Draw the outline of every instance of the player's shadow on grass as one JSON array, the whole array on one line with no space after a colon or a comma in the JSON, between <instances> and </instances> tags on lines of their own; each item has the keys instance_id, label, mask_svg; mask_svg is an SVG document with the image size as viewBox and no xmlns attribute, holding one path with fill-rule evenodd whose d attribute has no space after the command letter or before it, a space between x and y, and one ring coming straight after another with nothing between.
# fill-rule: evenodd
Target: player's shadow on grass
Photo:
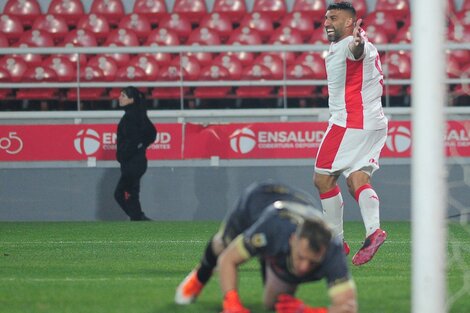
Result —
<instances>
[{"instance_id":1,"label":"player's shadow on grass","mask_svg":"<svg viewBox=\"0 0 470 313\"><path fill-rule=\"evenodd\" d=\"M114 198L114 191L120 176L119 168L104 168L103 173L99 182L97 186L96 213L96 219L102 221L111 221L128 220L128 218L124 212L120 209Z\"/></svg>"}]
</instances>

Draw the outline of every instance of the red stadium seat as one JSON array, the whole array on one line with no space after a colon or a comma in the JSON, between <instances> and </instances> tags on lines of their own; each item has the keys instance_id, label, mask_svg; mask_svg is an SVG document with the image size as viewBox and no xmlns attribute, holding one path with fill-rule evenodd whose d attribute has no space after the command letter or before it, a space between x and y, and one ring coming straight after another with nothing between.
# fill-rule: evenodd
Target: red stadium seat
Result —
<instances>
[{"instance_id":1,"label":"red stadium seat","mask_svg":"<svg viewBox=\"0 0 470 313\"><path fill-rule=\"evenodd\" d=\"M277 28L269 40L269 43L277 45L303 44L302 36L299 30L285 26ZM288 65L292 64L295 60L297 56L296 52L290 51L286 51L284 52L271 52L271 54L275 54L280 56Z\"/></svg>"},{"instance_id":2,"label":"red stadium seat","mask_svg":"<svg viewBox=\"0 0 470 313\"><path fill-rule=\"evenodd\" d=\"M106 17L111 26L117 26L120 20L125 14L125 10L123 4L120 0L93 0L90 9L90 13L100 14Z\"/></svg>"},{"instance_id":3,"label":"red stadium seat","mask_svg":"<svg viewBox=\"0 0 470 313\"><path fill-rule=\"evenodd\" d=\"M42 62L44 55L33 53L24 53L20 54L13 54L12 56L19 58L23 60L30 66L40 65ZM36 45L32 45L30 44L17 42L11 47L20 48L36 47Z\"/></svg>"},{"instance_id":4,"label":"red stadium seat","mask_svg":"<svg viewBox=\"0 0 470 313\"><path fill-rule=\"evenodd\" d=\"M70 60L76 67L78 62L81 67L86 65L87 61L87 55L85 54L71 53L64 54L66 53L62 54L58 54L52 55L50 57L54 56L63 57L69 60ZM68 47L73 47L78 46L80 45L75 45L72 43L64 43L59 46Z\"/></svg>"},{"instance_id":5,"label":"red stadium seat","mask_svg":"<svg viewBox=\"0 0 470 313\"><path fill-rule=\"evenodd\" d=\"M294 12L298 12L298 11L307 13L316 22L321 23L323 22L325 13L327 8L325 0L294 0L292 11Z\"/></svg>"},{"instance_id":6,"label":"red stadium seat","mask_svg":"<svg viewBox=\"0 0 470 313\"><path fill-rule=\"evenodd\" d=\"M258 45L262 44L262 39L260 34L255 30L245 26L244 27L240 27L234 30L231 36L229 37L228 44L233 44L237 43L243 45Z\"/></svg>"},{"instance_id":7,"label":"red stadium seat","mask_svg":"<svg viewBox=\"0 0 470 313\"><path fill-rule=\"evenodd\" d=\"M452 92L452 96L456 97L463 96L470 96L470 84L466 83L465 83L455 86L455 88ZM460 71L459 79L460 78L468 79L470 76L470 64L465 65Z\"/></svg>"},{"instance_id":8,"label":"red stadium seat","mask_svg":"<svg viewBox=\"0 0 470 313\"><path fill-rule=\"evenodd\" d=\"M183 96L189 93L190 89L187 87L156 87L152 89L151 94L153 98L160 99L179 99L183 94ZM183 78L183 76L186 76L185 69L181 69L179 65L168 65L163 67L159 73L156 81L181 81Z\"/></svg>"},{"instance_id":9,"label":"red stadium seat","mask_svg":"<svg viewBox=\"0 0 470 313\"><path fill-rule=\"evenodd\" d=\"M18 17L21 21L24 26L31 26L33 22L36 18L42 14L40 6L37 0L7 0L3 10L3 14L6 14Z\"/></svg>"},{"instance_id":10,"label":"red stadium seat","mask_svg":"<svg viewBox=\"0 0 470 313\"><path fill-rule=\"evenodd\" d=\"M139 40L136 34L133 30L121 28L117 28L117 29L112 30L108 36L105 42L105 44L109 44L113 43L118 45L127 46L139 46Z\"/></svg>"},{"instance_id":11,"label":"red stadium seat","mask_svg":"<svg viewBox=\"0 0 470 313\"><path fill-rule=\"evenodd\" d=\"M375 44L386 44L390 42L389 39L390 38L386 31L382 27L374 25L368 25L370 26L365 26L364 29L367 35L368 40L372 43Z\"/></svg>"},{"instance_id":12,"label":"red stadium seat","mask_svg":"<svg viewBox=\"0 0 470 313\"><path fill-rule=\"evenodd\" d=\"M19 40L19 43L24 43L28 45L28 46L43 47L53 47L54 43L53 39L51 35L45 31L41 30L30 30L23 33Z\"/></svg>"},{"instance_id":13,"label":"red stadium seat","mask_svg":"<svg viewBox=\"0 0 470 313\"><path fill-rule=\"evenodd\" d=\"M220 56L229 56L235 58L241 62L242 66L247 66L253 63L253 62L255 58L255 53L251 52L245 52L241 51L243 52L224 52L220 53ZM235 43L232 45L236 46L240 46L240 44L239 43Z\"/></svg>"},{"instance_id":14,"label":"red stadium seat","mask_svg":"<svg viewBox=\"0 0 470 313\"><path fill-rule=\"evenodd\" d=\"M283 16L287 14L287 5L285 1L283 0L254 0L253 5L252 12L263 12L268 14L274 22L279 22L283 17Z\"/></svg>"},{"instance_id":15,"label":"red stadium seat","mask_svg":"<svg viewBox=\"0 0 470 313\"><path fill-rule=\"evenodd\" d=\"M356 11L357 16L358 18L362 18L366 17L368 13L368 9L367 0L354 0L352 2ZM335 2L339 2L343 0L335 0Z\"/></svg>"},{"instance_id":16,"label":"red stadium seat","mask_svg":"<svg viewBox=\"0 0 470 313\"><path fill-rule=\"evenodd\" d=\"M397 52L393 51L386 54L383 58L382 66L384 78L385 80L390 79L409 79L411 76L411 58L409 52ZM384 90L385 95L392 96L402 96L404 93L404 89L407 87L403 85L385 85Z\"/></svg>"},{"instance_id":17,"label":"red stadium seat","mask_svg":"<svg viewBox=\"0 0 470 313\"><path fill-rule=\"evenodd\" d=\"M55 16L51 14L43 15L37 17L33 24L32 27L33 30L41 30L46 32L50 34L52 38L56 43L63 41L69 30L65 18L59 16Z\"/></svg>"},{"instance_id":18,"label":"red stadium seat","mask_svg":"<svg viewBox=\"0 0 470 313\"><path fill-rule=\"evenodd\" d=\"M156 60L148 56L141 54L143 55L138 55L134 57L129 61L128 65L130 65L136 67L140 67L144 72L146 76L145 80L154 81L158 78L157 77L159 70L159 66Z\"/></svg>"},{"instance_id":19,"label":"red stadium seat","mask_svg":"<svg viewBox=\"0 0 470 313\"><path fill-rule=\"evenodd\" d=\"M17 57L11 56L6 56L0 59L0 69L3 69L7 71L9 75L12 82L17 82L21 81L24 74L28 68L28 66L26 62L22 59Z\"/></svg>"},{"instance_id":20,"label":"red stadium seat","mask_svg":"<svg viewBox=\"0 0 470 313\"><path fill-rule=\"evenodd\" d=\"M98 45L97 40L95 36L91 31L83 29L75 29L71 31L70 31L68 35L64 38L64 44L73 44L74 46L89 47L93 47Z\"/></svg>"},{"instance_id":21,"label":"red stadium seat","mask_svg":"<svg viewBox=\"0 0 470 313\"><path fill-rule=\"evenodd\" d=\"M448 78L460 78L460 77L462 73L462 68L457 57L450 53L447 53L446 58L446 73Z\"/></svg>"},{"instance_id":22,"label":"red stadium seat","mask_svg":"<svg viewBox=\"0 0 470 313\"><path fill-rule=\"evenodd\" d=\"M74 27L79 20L85 13L82 1L78 0L52 0L48 7L47 13L64 18L69 26Z\"/></svg>"},{"instance_id":23,"label":"red stadium seat","mask_svg":"<svg viewBox=\"0 0 470 313\"><path fill-rule=\"evenodd\" d=\"M73 81L77 79L77 75L76 71L77 71L76 65L71 61L65 57L61 56L51 56L44 60L42 64L44 68L49 68L55 71L57 78L58 82L68 82Z\"/></svg>"},{"instance_id":24,"label":"red stadium seat","mask_svg":"<svg viewBox=\"0 0 470 313\"><path fill-rule=\"evenodd\" d=\"M201 67L199 63L195 57L191 56L183 56L181 57L177 56L177 57L173 59L170 65L171 66L176 66L184 70L183 73L183 80L188 80L193 81L198 80L200 73Z\"/></svg>"},{"instance_id":25,"label":"red stadium seat","mask_svg":"<svg viewBox=\"0 0 470 313\"><path fill-rule=\"evenodd\" d=\"M384 60L382 63L383 74L385 79L407 79L411 78L411 58L409 52L402 52L395 51L391 52L385 53Z\"/></svg>"},{"instance_id":26,"label":"red stadium seat","mask_svg":"<svg viewBox=\"0 0 470 313\"><path fill-rule=\"evenodd\" d=\"M98 42L102 42L106 39L110 32L110 27L109 23L106 18L102 15L96 14L90 14L82 17L77 23L77 29L82 29L92 33Z\"/></svg>"},{"instance_id":27,"label":"red stadium seat","mask_svg":"<svg viewBox=\"0 0 470 313\"><path fill-rule=\"evenodd\" d=\"M242 74L243 68L242 62L235 56L233 55L225 55L221 54L214 60L213 65L223 66L224 67L229 71L231 79L234 80L240 80Z\"/></svg>"},{"instance_id":28,"label":"red stadium seat","mask_svg":"<svg viewBox=\"0 0 470 313\"><path fill-rule=\"evenodd\" d=\"M228 15L232 22L232 24L238 24L248 12L245 0L215 0L213 4L212 12L223 13Z\"/></svg>"},{"instance_id":29,"label":"red stadium seat","mask_svg":"<svg viewBox=\"0 0 470 313\"><path fill-rule=\"evenodd\" d=\"M464 10L460 11L455 14L453 19L450 19L450 24L451 26L460 25L464 27L469 27L470 25L470 10Z\"/></svg>"},{"instance_id":30,"label":"red stadium seat","mask_svg":"<svg viewBox=\"0 0 470 313\"><path fill-rule=\"evenodd\" d=\"M397 22L394 17L390 12L378 11L374 11L369 14L365 19L363 24L363 28L367 28L371 26L382 29L387 35L389 42L394 38L396 34L398 29Z\"/></svg>"},{"instance_id":31,"label":"red stadium seat","mask_svg":"<svg viewBox=\"0 0 470 313\"><path fill-rule=\"evenodd\" d=\"M455 0L447 0L447 15L452 17L453 16L457 13L456 7L454 1Z\"/></svg>"},{"instance_id":32,"label":"red stadium seat","mask_svg":"<svg viewBox=\"0 0 470 313\"><path fill-rule=\"evenodd\" d=\"M303 40L308 40L314 30L314 23L313 19L308 13L299 11L297 12L292 12L286 15L281 21L281 27L289 27L293 29L297 29L301 33Z\"/></svg>"},{"instance_id":33,"label":"red stadium seat","mask_svg":"<svg viewBox=\"0 0 470 313\"><path fill-rule=\"evenodd\" d=\"M461 11L465 11L470 10L470 0L463 0L460 10Z\"/></svg>"},{"instance_id":34,"label":"red stadium seat","mask_svg":"<svg viewBox=\"0 0 470 313\"><path fill-rule=\"evenodd\" d=\"M301 32L297 29L287 26L282 26L278 28L277 28L274 33L270 36L269 42L275 44L302 44L303 40Z\"/></svg>"},{"instance_id":35,"label":"red stadium seat","mask_svg":"<svg viewBox=\"0 0 470 313\"><path fill-rule=\"evenodd\" d=\"M159 27L151 32L148 37L147 41L144 45L151 46L176 46L180 44L180 42L177 33L173 30L162 27ZM156 53L151 53L145 54L150 58L155 59L159 66L164 66L164 65L168 66L171 61L172 57L171 53L164 53L158 52Z\"/></svg>"},{"instance_id":36,"label":"red stadium seat","mask_svg":"<svg viewBox=\"0 0 470 313\"><path fill-rule=\"evenodd\" d=\"M105 41L104 46L115 47L123 46L132 47L139 46L139 41L137 36L133 30L125 29L113 29L107 38L106 43ZM130 61L130 55L126 53L113 53L104 55L114 60L119 67L123 66Z\"/></svg>"},{"instance_id":37,"label":"red stadium seat","mask_svg":"<svg viewBox=\"0 0 470 313\"><path fill-rule=\"evenodd\" d=\"M9 73L6 69L2 68L0 68L0 82L7 82L5 83L11 82L11 78ZM11 93L11 89L4 88L0 88L0 99L4 99L8 97Z\"/></svg>"},{"instance_id":38,"label":"red stadium seat","mask_svg":"<svg viewBox=\"0 0 470 313\"><path fill-rule=\"evenodd\" d=\"M259 12L253 12L246 15L242 20L240 24L240 28L247 27L259 33L263 42L267 42L269 38L272 34L274 30L273 22L271 18L267 13Z\"/></svg>"},{"instance_id":39,"label":"red stadium seat","mask_svg":"<svg viewBox=\"0 0 470 313\"><path fill-rule=\"evenodd\" d=\"M208 12L205 0L175 0L173 4L172 12L180 15L185 17L193 24L198 24L204 16L208 14Z\"/></svg>"},{"instance_id":40,"label":"red stadium seat","mask_svg":"<svg viewBox=\"0 0 470 313\"><path fill-rule=\"evenodd\" d=\"M27 69L22 78L22 82L52 82L57 81L57 76L56 72L52 69L47 67L41 66L34 66ZM57 95L59 89L55 88L24 88L18 90L16 94L16 99L28 99L49 100Z\"/></svg>"},{"instance_id":41,"label":"red stadium seat","mask_svg":"<svg viewBox=\"0 0 470 313\"><path fill-rule=\"evenodd\" d=\"M168 12L165 0L136 0L134 3L133 12L136 13L145 15L152 24L157 24L162 18L168 14Z\"/></svg>"},{"instance_id":42,"label":"red stadium seat","mask_svg":"<svg viewBox=\"0 0 470 313\"><path fill-rule=\"evenodd\" d=\"M314 44L330 44L330 43L327 37L325 29L321 26L322 27L315 28L311 35L311 36L307 41L307 43Z\"/></svg>"},{"instance_id":43,"label":"red stadium seat","mask_svg":"<svg viewBox=\"0 0 470 313\"><path fill-rule=\"evenodd\" d=\"M312 79L326 80L327 77L325 61L321 53L315 52L304 52L296 59L295 64L303 65L309 67L312 71Z\"/></svg>"},{"instance_id":44,"label":"red stadium seat","mask_svg":"<svg viewBox=\"0 0 470 313\"><path fill-rule=\"evenodd\" d=\"M93 57L88 61L87 66L91 67L94 69L99 69L102 71L103 75L102 77L104 81L113 81L116 79L116 75L118 70L118 66L117 64L112 58L100 55L98 55Z\"/></svg>"},{"instance_id":45,"label":"red stadium seat","mask_svg":"<svg viewBox=\"0 0 470 313\"><path fill-rule=\"evenodd\" d=\"M212 12L203 18L200 23L199 28L207 28L217 33L219 38L221 42L225 42L229 37L233 30L232 23L229 16L223 13Z\"/></svg>"},{"instance_id":46,"label":"red stadium seat","mask_svg":"<svg viewBox=\"0 0 470 313\"><path fill-rule=\"evenodd\" d=\"M194 29L191 33L188 39L188 44L197 43L208 45L220 45L221 43L220 38L217 32L209 28L204 27L200 27L195 29Z\"/></svg>"},{"instance_id":47,"label":"red stadium seat","mask_svg":"<svg viewBox=\"0 0 470 313\"><path fill-rule=\"evenodd\" d=\"M227 68L221 65L210 65L203 68L200 75L200 80L205 81L217 81L230 80L230 73ZM231 88L230 86L210 86L206 87L196 87L194 91L194 95L198 98L223 98L227 96L230 92Z\"/></svg>"},{"instance_id":48,"label":"red stadium seat","mask_svg":"<svg viewBox=\"0 0 470 313\"><path fill-rule=\"evenodd\" d=\"M383 11L391 13L397 21L405 21L410 14L409 0L377 0L375 8L375 11Z\"/></svg>"},{"instance_id":49,"label":"red stadium seat","mask_svg":"<svg viewBox=\"0 0 470 313\"><path fill-rule=\"evenodd\" d=\"M4 34L6 36L10 43L13 43L19 40L24 31L23 26L19 18L18 17L5 14L1 14L3 15L0 15L0 32Z\"/></svg>"},{"instance_id":50,"label":"red stadium seat","mask_svg":"<svg viewBox=\"0 0 470 313\"><path fill-rule=\"evenodd\" d=\"M0 32L0 48L5 48L9 47L9 43L8 39L6 35Z\"/></svg>"},{"instance_id":51,"label":"red stadium seat","mask_svg":"<svg viewBox=\"0 0 470 313\"><path fill-rule=\"evenodd\" d=\"M135 81L144 81L148 78L143 69L137 66L127 65L119 68L116 74L116 81L130 82ZM117 99L121 92L122 88L112 88L109 92L109 97L112 98ZM147 92L147 88L143 88L143 92Z\"/></svg>"},{"instance_id":52,"label":"red stadium seat","mask_svg":"<svg viewBox=\"0 0 470 313\"><path fill-rule=\"evenodd\" d=\"M261 64L265 66L270 69L272 79L283 79L284 77L284 70L287 66L284 64L283 60L280 56L270 53L266 52L262 53L255 59L254 64Z\"/></svg>"},{"instance_id":53,"label":"red stadium seat","mask_svg":"<svg viewBox=\"0 0 470 313\"><path fill-rule=\"evenodd\" d=\"M315 86L308 86L302 85L304 86L288 86L279 89L279 96L284 97L284 96L289 97L301 98L310 97L314 95L315 91ZM310 67L300 64L292 64L287 69L286 78L289 80L302 80L313 79L315 75L314 74Z\"/></svg>"},{"instance_id":54,"label":"red stadium seat","mask_svg":"<svg viewBox=\"0 0 470 313\"><path fill-rule=\"evenodd\" d=\"M251 64L243 69L241 80L249 80L253 81L266 80L272 79L272 73L269 68L261 64ZM274 86L241 86L236 89L236 96L243 98L256 98L260 97L262 98L270 96L274 90Z\"/></svg>"},{"instance_id":55,"label":"red stadium seat","mask_svg":"<svg viewBox=\"0 0 470 313\"><path fill-rule=\"evenodd\" d=\"M140 42L144 42L149 34L152 30L150 22L146 16L142 14L133 13L123 17L119 23L118 28L132 30L137 36Z\"/></svg>"},{"instance_id":56,"label":"red stadium seat","mask_svg":"<svg viewBox=\"0 0 470 313\"><path fill-rule=\"evenodd\" d=\"M51 35L45 31L39 30L30 30L23 33L19 40L14 46L23 48L30 47L53 47L54 43ZM26 54L19 54L18 57L23 58L30 66L35 65L40 65L45 55L33 53L28 53Z\"/></svg>"},{"instance_id":57,"label":"red stadium seat","mask_svg":"<svg viewBox=\"0 0 470 313\"><path fill-rule=\"evenodd\" d=\"M131 58L130 54L126 53L105 53L107 54L103 54L103 55L112 59L116 62L117 66L120 67L125 66L129 62ZM110 43L106 43L102 46L109 47L120 47L124 46L122 44Z\"/></svg>"},{"instance_id":58,"label":"red stadium seat","mask_svg":"<svg viewBox=\"0 0 470 313\"><path fill-rule=\"evenodd\" d=\"M75 87L68 90L66 98L69 100L77 100L79 94L81 100L98 100L102 98L105 92L105 88L85 88L81 87L78 91ZM102 70L98 67L88 65L80 68L80 82L99 82L105 80L104 75Z\"/></svg>"},{"instance_id":59,"label":"red stadium seat","mask_svg":"<svg viewBox=\"0 0 470 313\"><path fill-rule=\"evenodd\" d=\"M193 30L187 42L188 45L198 46L203 45L220 45L221 41L218 34L214 31L208 28L204 27L200 27ZM196 58L202 67L209 65L212 61L214 53L208 52L188 52L183 54L185 55L192 56L196 57Z\"/></svg>"},{"instance_id":60,"label":"red stadium seat","mask_svg":"<svg viewBox=\"0 0 470 313\"><path fill-rule=\"evenodd\" d=\"M411 26L408 25L410 24L405 24L404 26L399 29L395 37L393 38L392 43L411 43Z\"/></svg>"},{"instance_id":61,"label":"red stadium seat","mask_svg":"<svg viewBox=\"0 0 470 313\"><path fill-rule=\"evenodd\" d=\"M173 13L163 18L159 23L159 28L164 28L169 29L175 31L178 36L180 42L183 43L186 41L192 31L191 23L188 18L179 14Z\"/></svg>"}]
</instances>

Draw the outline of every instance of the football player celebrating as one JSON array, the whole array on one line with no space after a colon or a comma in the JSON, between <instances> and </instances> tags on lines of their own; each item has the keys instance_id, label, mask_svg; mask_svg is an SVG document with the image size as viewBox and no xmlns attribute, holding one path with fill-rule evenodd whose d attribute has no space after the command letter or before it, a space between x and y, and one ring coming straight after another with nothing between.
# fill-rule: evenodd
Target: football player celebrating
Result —
<instances>
[{"instance_id":1,"label":"football player celebrating","mask_svg":"<svg viewBox=\"0 0 470 313\"><path fill-rule=\"evenodd\" d=\"M341 174L345 176L350 193L358 203L366 231L364 244L352 258L352 263L359 266L370 261L387 238L387 233L380 228L380 201L369 179L379 167L379 158L386 141L388 121L383 112L381 100L383 89L383 78L379 54L376 48L368 41L365 33L361 28L362 19L357 19L355 10L350 2L335 2L328 6L323 25L329 41L331 42L326 61L330 115L329 124L317 153L314 174L314 183L320 195L325 220L331 225L334 236L343 239L343 197L337 181ZM345 241L344 248L346 255L351 250Z\"/></svg>"},{"instance_id":2,"label":"football player celebrating","mask_svg":"<svg viewBox=\"0 0 470 313\"><path fill-rule=\"evenodd\" d=\"M243 305L238 293L237 282L237 270L241 264L254 257L258 257L261 265L261 271L264 287L263 303L266 308L280 313L357 312L356 288L347 266L342 241L333 237L331 231L322 219L321 215L314 207L308 194L283 184L271 182L253 183L241 195L234 211L229 214L222 224L220 229L208 243L201 261L189 274L177 288L175 298L177 304L190 304L195 300L211 277L214 269L218 266L221 288L224 295L222 313L247 313L251 312ZM331 303L330 308L310 307L294 296L299 284L326 279Z\"/></svg>"}]
</instances>

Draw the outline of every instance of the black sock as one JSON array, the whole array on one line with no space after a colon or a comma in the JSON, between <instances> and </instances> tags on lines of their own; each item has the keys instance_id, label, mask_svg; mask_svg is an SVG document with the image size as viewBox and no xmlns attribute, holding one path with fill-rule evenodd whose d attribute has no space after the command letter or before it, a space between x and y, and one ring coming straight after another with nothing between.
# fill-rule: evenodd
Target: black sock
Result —
<instances>
[{"instance_id":1,"label":"black sock","mask_svg":"<svg viewBox=\"0 0 470 313\"><path fill-rule=\"evenodd\" d=\"M209 280L212 275L212 273L217 264L217 257L214 253L212 249L212 240L210 240L207 245L202 259L201 261L201 265L197 273L198 279L201 283L205 284Z\"/></svg>"}]
</instances>

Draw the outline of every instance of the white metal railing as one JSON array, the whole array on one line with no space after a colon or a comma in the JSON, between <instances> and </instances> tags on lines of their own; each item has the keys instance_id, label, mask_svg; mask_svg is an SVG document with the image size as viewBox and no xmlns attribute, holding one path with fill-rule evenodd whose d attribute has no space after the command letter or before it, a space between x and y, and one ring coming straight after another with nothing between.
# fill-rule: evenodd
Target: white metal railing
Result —
<instances>
[{"instance_id":1,"label":"white metal railing","mask_svg":"<svg viewBox=\"0 0 470 313\"><path fill-rule=\"evenodd\" d=\"M328 50L329 46L322 44L303 44L299 45L232 45L200 46L196 45L188 46L147 46L125 47L30 47L4 48L0 49L0 55L29 54L107 54L124 53L129 54L152 53L169 53L176 54L206 52L218 53L223 52L260 52L264 51L275 52L322 52ZM287 79L284 75L284 78L279 80L271 80L199 81L184 80L184 76L179 81L132 81L132 85L139 87L176 87L231 86L322 86L327 84L327 80L314 80L310 79L298 80ZM97 82L80 82L80 74L77 70L76 82L36 82L0 83L0 89L41 88L107 88L124 87L129 85L129 81ZM400 50L411 51L411 44L385 44L387 45L375 45L379 51L387 52ZM470 50L470 43L460 43L448 42L445 46L445 50ZM385 72L384 85L411 85L411 79L388 79ZM470 77L463 77L459 78L444 78L442 83L451 84L470 84ZM80 68L78 60L76 68ZM77 103L81 102L79 97Z\"/></svg>"}]
</instances>

